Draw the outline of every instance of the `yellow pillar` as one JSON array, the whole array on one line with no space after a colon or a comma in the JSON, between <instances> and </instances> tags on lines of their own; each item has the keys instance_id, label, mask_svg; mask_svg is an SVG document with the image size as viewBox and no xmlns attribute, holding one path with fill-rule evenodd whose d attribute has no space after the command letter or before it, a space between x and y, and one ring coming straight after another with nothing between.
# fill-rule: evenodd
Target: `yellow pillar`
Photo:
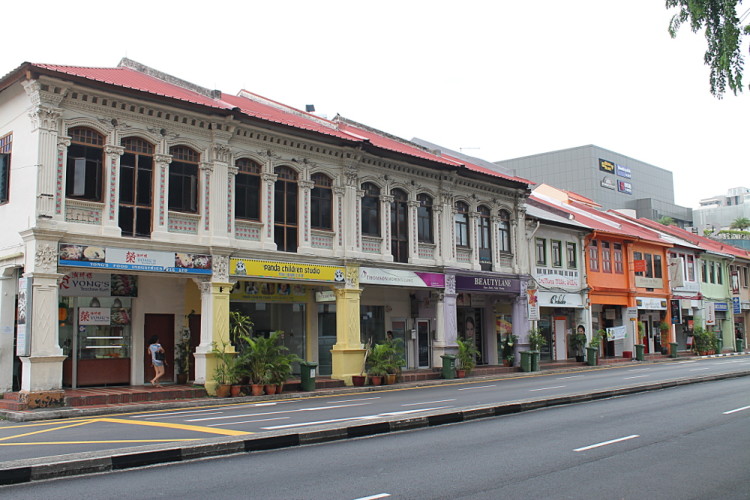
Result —
<instances>
[{"instance_id":1,"label":"yellow pillar","mask_svg":"<svg viewBox=\"0 0 750 500\"><path fill-rule=\"evenodd\" d=\"M210 282L210 295L209 299L210 311L209 317L210 325L210 333L211 345L221 349L225 345L225 352L233 354L236 352L229 340L229 310L230 300L229 296L233 286L231 283ZM219 361L218 356L212 352L206 352L205 357L206 377L205 388L209 394L215 395L217 383L214 377L215 370Z\"/></svg>"},{"instance_id":2,"label":"yellow pillar","mask_svg":"<svg viewBox=\"0 0 750 500\"><path fill-rule=\"evenodd\" d=\"M352 385L352 375L358 375L363 371L363 367L365 350L360 340L360 297L362 292L359 288L358 274L359 267L347 267L345 288L336 289L336 321L337 341L332 350L332 378L344 380L347 385Z\"/></svg>"}]
</instances>

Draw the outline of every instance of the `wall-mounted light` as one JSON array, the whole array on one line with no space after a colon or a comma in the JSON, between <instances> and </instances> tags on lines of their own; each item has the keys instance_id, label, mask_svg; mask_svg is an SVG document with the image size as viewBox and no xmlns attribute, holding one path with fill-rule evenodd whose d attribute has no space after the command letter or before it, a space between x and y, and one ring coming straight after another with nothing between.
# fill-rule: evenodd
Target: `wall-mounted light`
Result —
<instances>
[{"instance_id":1,"label":"wall-mounted light","mask_svg":"<svg viewBox=\"0 0 750 500\"><path fill-rule=\"evenodd\" d=\"M100 302L97 297L93 297L90 302L89 307L95 308L99 308L100 306Z\"/></svg>"},{"instance_id":2,"label":"wall-mounted light","mask_svg":"<svg viewBox=\"0 0 750 500\"><path fill-rule=\"evenodd\" d=\"M122 308L122 303L120 299L119 298L115 298L115 299L112 306L114 308Z\"/></svg>"}]
</instances>

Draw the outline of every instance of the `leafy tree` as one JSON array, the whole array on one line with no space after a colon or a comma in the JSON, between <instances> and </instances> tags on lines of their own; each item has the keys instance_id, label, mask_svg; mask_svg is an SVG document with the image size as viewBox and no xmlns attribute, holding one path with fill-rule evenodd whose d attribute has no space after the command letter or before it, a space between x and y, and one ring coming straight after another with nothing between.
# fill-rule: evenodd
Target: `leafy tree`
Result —
<instances>
[{"instance_id":1,"label":"leafy tree","mask_svg":"<svg viewBox=\"0 0 750 500\"><path fill-rule=\"evenodd\" d=\"M730 229L736 229L742 231L743 231L747 228L750 227L750 219L749 219L745 217L739 217L733 221L730 226Z\"/></svg>"},{"instance_id":2,"label":"leafy tree","mask_svg":"<svg viewBox=\"0 0 750 500\"><path fill-rule=\"evenodd\" d=\"M703 29L708 46L704 56L704 63L710 67L710 79L711 93L718 98L722 98L728 86L736 96L742 89L743 58L741 52L741 42L744 35L750 34L750 24L742 25L748 18L749 9L738 18L737 7L743 0L666 0L666 7L680 9L673 16L669 24L669 33L674 39L682 24L688 22L693 33Z\"/></svg>"},{"instance_id":3,"label":"leafy tree","mask_svg":"<svg viewBox=\"0 0 750 500\"><path fill-rule=\"evenodd\" d=\"M666 216L662 216L664 217L659 218L657 222L663 225L667 226L674 225L675 223L674 219L672 217Z\"/></svg>"}]
</instances>

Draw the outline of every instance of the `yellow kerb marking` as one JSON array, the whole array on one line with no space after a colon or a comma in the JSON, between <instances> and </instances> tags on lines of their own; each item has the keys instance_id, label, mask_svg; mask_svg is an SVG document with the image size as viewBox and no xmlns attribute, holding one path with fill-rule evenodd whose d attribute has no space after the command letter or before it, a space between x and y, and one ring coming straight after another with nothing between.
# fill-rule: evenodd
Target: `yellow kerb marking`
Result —
<instances>
[{"instance_id":1,"label":"yellow kerb marking","mask_svg":"<svg viewBox=\"0 0 750 500\"><path fill-rule=\"evenodd\" d=\"M209 433L230 436L236 436L254 434L251 432L240 431L225 429L218 429L200 426L170 423L132 420L108 418L99 418L94 421L116 423L147 426L166 428L192 431L196 432Z\"/></svg>"},{"instance_id":2,"label":"yellow kerb marking","mask_svg":"<svg viewBox=\"0 0 750 500\"><path fill-rule=\"evenodd\" d=\"M195 441L200 439L154 439L152 440L111 440L89 441L68 441L46 442L18 443L0 443L0 447L5 446L20 446L43 445L79 444L103 444L126 443L160 443L167 442L190 441Z\"/></svg>"},{"instance_id":3,"label":"yellow kerb marking","mask_svg":"<svg viewBox=\"0 0 750 500\"><path fill-rule=\"evenodd\" d=\"M33 432L0 438L0 441L24 437L32 435L54 431L69 428L75 427L88 424L93 422L96 420L90 420L92 421L87 421L75 423L70 425L61 426L52 428L45 429Z\"/></svg>"}]
</instances>

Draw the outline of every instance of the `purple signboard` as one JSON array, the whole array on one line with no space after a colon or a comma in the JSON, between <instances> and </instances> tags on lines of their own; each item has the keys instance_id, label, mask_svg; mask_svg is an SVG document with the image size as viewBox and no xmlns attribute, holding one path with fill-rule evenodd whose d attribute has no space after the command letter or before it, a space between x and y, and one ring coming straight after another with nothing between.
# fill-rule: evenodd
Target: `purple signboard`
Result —
<instances>
[{"instance_id":1,"label":"purple signboard","mask_svg":"<svg viewBox=\"0 0 750 500\"><path fill-rule=\"evenodd\" d=\"M521 293L521 280L516 278L495 277L475 276L470 276L456 275L456 290L462 290L483 291L490 292Z\"/></svg>"}]
</instances>

